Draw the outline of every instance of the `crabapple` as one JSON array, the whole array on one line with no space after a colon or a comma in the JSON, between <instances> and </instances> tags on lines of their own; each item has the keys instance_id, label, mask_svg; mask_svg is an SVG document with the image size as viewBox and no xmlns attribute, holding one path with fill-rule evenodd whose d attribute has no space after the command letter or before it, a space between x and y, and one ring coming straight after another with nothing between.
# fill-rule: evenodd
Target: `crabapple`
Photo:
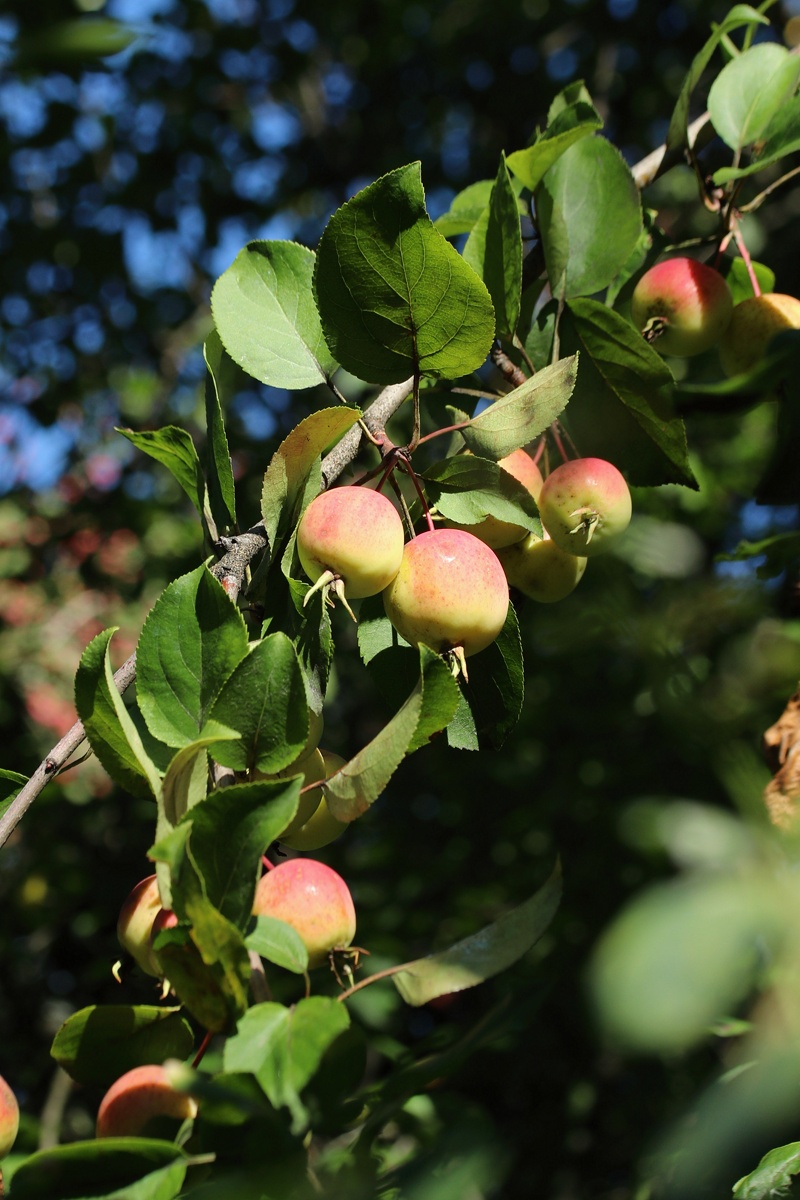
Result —
<instances>
[{"instance_id":1,"label":"crabapple","mask_svg":"<svg viewBox=\"0 0 800 1200\"><path fill-rule=\"evenodd\" d=\"M447 527L465 529L495 550L512 544L525 538L528 531L525 527L499 519L489 513L482 521L466 526L453 522L447 522ZM511 475L528 490L536 501L544 481L538 466L524 449L517 449L497 462L498 466Z\"/></svg>"},{"instance_id":2,"label":"crabapple","mask_svg":"<svg viewBox=\"0 0 800 1200\"><path fill-rule=\"evenodd\" d=\"M322 492L306 508L297 527L297 549L302 567L314 585L307 594L304 604L316 590L333 591L349 610L348 600L372 596L383 590L397 572L402 557L404 541L403 525L397 510L383 494L369 488L349 485Z\"/></svg>"},{"instance_id":3,"label":"crabapple","mask_svg":"<svg viewBox=\"0 0 800 1200\"><path fill-rule=\"evenodd\" d=\"M510 585L529 598L542 603L556 602L564 598L573 591L584 574L587 558L569 553L557 545L546 533L543 539L531 533L524 540L497 551L498 555Z\"/></svg>"},{"instance_id":4,"label":"crabapple","mask_svg":"<svg viewBox=\"0 0 800 1200\"><path fill-rule=\"evenodd\" d=\"M282 862L262 876L257 885L253 908L253 915L272 917L290 924L299 935L308 952L310 969L323 965L331 950L349 947L355 935L356 917L351 894L345 882L334 870L317 860L299 858Z\"/></svg>"},{"instance_id":5,"label":"crabapple","mask_svg":"<svg viewBox=\"0 0 800 1200\"><path fill-rule=\"evenodd\" d=\"M271 775L266 775L259 772L254 773L257 779L285 779L301 773L303 777L302 787L306 787L323 779L326 773L325 763L321 752L316 748L309 754L305 755L281 771ZM312 816L322 800L322 789L318 787L300 794L296 815L279 836L284 840L283 835L293 832L303 826Z\"/></svg>"},{"instance_id":6,"label":"crabapple","mask_svg":"<svg viewBox=\"0 0 800 1200\"><path fill-rule=\"evenodd\" d=\"M727 328L733 308L732 294L723 276L712 267L688 257L674 257L659 262L645 273L637 283L631 299L631 318L637 327L659 352L668 355L691 356L704 352L717 343Z\"/></svg>"},{"instance_id":7,"label":"crabapple","mask_svg":"<svg viewBox=\"0 0 800 1200\"><path fill-rule=\"evenodd\" d=\"M400 569L383 594L385 612L397 632L414 646L423 643L439 653L454 650L464 670L463 658L477 653L495 641L505 622L509 603L508 584L497 554L482 541L465 530L441 528L421 533L406 545Z\"/></svg>"},{"instance_id":8,"label":"crabapple","mask_svg":"<svg viewBox=\"0 0 800 1200\"><path fill-rule=\"evenodd\" d=\"M780 332L790 329L800 329L800 300L790 295L779 293L769 293L746 299L735 306L728 328L720 341L719 350L721 366L726 375L731 376L748 371L757 365L763 357L772 338Z\"/></svg>"},{"instance_id":9,"label":"crabapple","mask_svg":"<svg viewBox=\"0 0 800 1200\"><path fill-rule=\"evenodd\" d=\"M4 1078L0 1075L0 1159L4 1158L11 1150L16 1139L19 1125L19 1108L14 1092Z\"/></svg>"},{"instance_id":10,"label":"crabapple","mask_svg":"<svg viewBox=\"0 0 800 1200\"><path fill-rule=\"evenodd\" d=\"M320 849L338 838L347 829L347 823L337 820L330 812L324 793L315 810L303 824L296 826L296 819L281 837L281 842L291 849L307 851ZM326 778L333 774L346 764L346 760L337 754L323 749L320 752L324 761L324 774Z\"/></svg>"},{"instance_id":11,"label":"crabapple","mask_svg":"<svg viewBox=\"0 0 800 1200\"><path fill-rule=\"evenodd\" d=\"M115 1081L103 1097L97 1115L96 1134L97 1138L138 1136L152 1118L165 1117L181 1120L196 1117L198 1105L191 1096L174 1088L169 1081L167 1073L163 1065L149 1064L131 1069Z\"/></svg>"},{"instance_id":12,"label":"crabapple","mask_svg":"<svg viewBox=\"0 0 800 1200\"><path fill-rule=\"evenodd\" d=\"M151 935L154 919L162 907L156 875L151 875L140 881L131 892L121 908L117 924L117 933L118 939L124 950L132 956L144 972L159 979L163 974L151 948Z\"/></svg>"},{"instance_id":13,"label":"crabapple","mask_svg":"<svg viewBox=\"0 0 800 1200\"><path fill-rule=\"evenodd\" d=\"M553 541L564 550L578 556L591 556L606 550L609 543L627 528L632 514L631 496L625 479L616 467L608 461L597 458L584 458L567 461L554 470L545 480L539 499L539 506L542 523Z\"/></svg>"}]
</instances>

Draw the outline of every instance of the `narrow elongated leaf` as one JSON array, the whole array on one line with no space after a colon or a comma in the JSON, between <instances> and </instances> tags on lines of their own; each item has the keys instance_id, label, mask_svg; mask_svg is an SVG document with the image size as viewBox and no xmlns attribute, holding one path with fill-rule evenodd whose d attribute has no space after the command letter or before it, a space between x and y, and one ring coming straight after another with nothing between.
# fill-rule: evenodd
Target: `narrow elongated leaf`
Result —
<instances>
[{"instance_id":1,"label":"narrow elongated leaf","mask_svg":"<svg viewBox=\"0 0 800 1200\"><path fill-rule=\"evenodd\" d=\"M719 43L730 33L744 25L769 24L768 18L751 6L744 4L737 4L729 11L724 20L715 26L713 32L701 50L694 58L682 85L680 93L671 117L666 140L667 155L671 155L682 150L687 145L687 131L691 97Z\"/></svg>"},{"instance_id":2,"label":"narrow elongated leaf","mask_svg":"<svg viewBox=\"0 0 800 1200\"><path fill-rule=\"evenodd\" d=\"M164 1179L164 1171L176 1170L177 1174L170 1177L180 1190L183 1175L190 1161L182 1149L173 1142L144 1138L95 1138L90 1141L73 1143L39 1151L31 1155L15 1170L13 1180L13 1200L53 1200L64 1197L116 1197L134 1200L165 1200L165 1191L148 1191L152 1177L159 1185ZM170 1199L178 1193L173 1190L169 1195Z\"/></svg>"},{"instance_id":3,"label":"narrow elongated leaf","mask_svg":"<svg viewBox=\"0 0 800 1200\"><path fill-rule=\"evenodd\" d=\"M496 330L491 299L482 281L434 226L426 210L419 163L413 163L385 175L338 209L328 222L319 245L314 278L315 293L326 338L336 359L357 377L380 385L401 382L416 372L456 377L474 370L486 360Z\"/></svg>"},{"instance_id":4,"label":"narrow elongated leaf","mask_svg":"<svg viewBox=\"0 0 800 1200\"><path fill-rule=\"evenodd\" d=\"M576 142L602 128L603 122L589 98L582 98L560 109L548 123L546 130L540 133L533 145L508 155L507 166L531 192L535 190L548 170L566 150Z\"/></svg>"},{"instance_id":5,"label":"narrow elongated leaf","mask_svg":"<svg viewBox=\"0 0 800 1200\"><path fill-rule=\"evenodd\" d=\"M234 394L237 369L223 347L217 332L213 330L204 343L204 355L208 371L205 392L205 406L208 444L206 453L207 463L208 498L212 516L217 529L221 533L236 526L235 488L230 454L224 422L223 411L229 407Z\"/></svg>"},{"instance_id":6,"label":"narrow elongated leaf","mask_svg":"<svg viewBox=\"0 0 800 1200\"><path fill-rule=\"evenodd\" d=\"M762 135L772 119L789 100L796 90L800 72L800 63L786 48L776 43L766 42L753 46L727 64L715 79L709 92L708 103L712 122L716 131L731 149L738 151L756 142Z\"/></svg>"},{"instance_id":7,"label":"narrow elongated leaf","mask_svg":"<svg viewBox=\"0 0 800 1200\"><path fill-rule=\"evenodd\" d=\"M216 761L237 770L256 769L265 773L274 773L289 765L302 751L308 732L308 709L302 671L293 645L284 633L276 632L257 643L236 667L223 686L211 709L210 718L238 731L242 736L234 742L227 741L213 747L212 754Z\"/></svg>"},{"instance_id":8,"label":"narrow elongated leaf","mask_svg":"<svg viewBox=\"0 0 800 1200\"><path fill-rule=\"evenodd\" d=\"M522 282L522 240L518 202L509 177L505 159L501 157L498 173L486 207L474 227L463 249L463 258L483 280L489 292L495 311L497 333L511 339L515 333L520 311Z\"/></svg>"},{"instance_id":9,"label":"narrow elongated leaf","mask_svg":"<svg viewBox=\"0 0 800 1200\"><path fill-rule=\"evenodd\" d=\"M108 649L110 640L115 630L111 628L96 636L83 653L75 681L75 699L77 712L85 728L90 745L101 763L112 779L134 795L159 797L161 789L160 776L145 749L113 680Z\"/></svg>"},{"instance_id":10,"label":"narrow elongated leaf","mask_svg":"<svg viewBox=\"0 0 800 1200\"><path fill-rule=\"evenodd\" d=\"M645 341L634 327L616 312L591 299L572 300L562 325L562 349L581 349L581 369L565 420L583 455L608 458L623 470L633 484L648 486L669 482L697 486L689 464L684 423L675 413L672 401L672 375L662 359Z\"/></svg>"},{"instance_id":11,"label":"narrow elongated leaf","mask_svg":"<svg viewBox=\"0 0 800 1200\"><path fill-rule=\"evenodd\" d=\"M773 1149L763 1156L755 1170L741 1179L734 1185L733 1200L771 1200L775 1197L789 1195L793 1180L800 1172L800 1142L796 1141Z\"/></svg>"},{"instance_id":12,"label":"narrow elongated leaf","mask_svg":"<svg viewBox=\"0 0 800 1200\"><path fill-rule=\"evenodd\" d=\"M245 943L249 951L253 951L278 966L297 974L305 974L308 968L308 953L304 943L294 928L283 921L260 915L255 922L255 927L246 936Z\"/></svg>"},{"instance_id":13,"label":"narrow elongated leaf","mask_svg":"<svg viewBox=\"0 0 800 1200\"><path fill-rule=\"evenodd\" d=\"M158 430L136 432L127 428L117 430L138 448L168 468L194 505L199 514L203 516L205 487L199 460L193 440L186 430L173 426L168 426Z\"/></svg>"},{"instance_id":14,"label":"narrow elongated leaf","mask_svg":"<svg viewBox=\"0 0 800 1200\"><path fill-rule=\"evenodd\" d=\"M439 996L473 987L506 969L523 956L545 932L557 910L561 896L561 873L558 865L550 878L532 897L485 928L455 944L446 950L407 964L391 978L404 1000L410 1005L420 1006Z\"/></svg>"},{"instance_id":15,"label":"narrow elongated leaf","mask_svg":"<svg viewBox=\"0 0 800 1200\"><path fill-rule=\"evenodd\" d=\"M51 1056L77 1083L109 1085L126 1071L143 1064L160 1063L170 1057L182 1059L190 1055L194 1042L194 1033L178 1008L147 1005L110 1004L89 1006L71 1015L58 1030L51 1048Z\"/></svg>"},{"instance_id":16,"label":"narrow elongated leaf","mask_svg":"<svg viewBox=\"0 0 800 1200\"><path fill-rule=\"evenodd\" d=\"M423 475L429 500L445 518L463 524L475 524L490 514L500 520L516 524L542 537L541 525L535 500L527 488L494 461L473 455L459 455L435 464L426 470Z\"/></svg>"},{"instance_id":17,"label":"narrow elongated leaf","mask_svg":"<svg viewBox=\"0 0 800 1200\"><path fill-rule=\"evenodd\" d=\"M137 697L140 709L152 734L167 745L179 747L193 742L202 730L216 695L230 673L247 652L248 638L243 618L222 587L204 565L172 582L160 596L144 624L137 652Z\"/></svg>"},{"instance_id":18,"label":"narrow elongated leaf","mask_svg":"<svg viewBox=\"0 0 800 1200\"><path fill-rule=\"evenodd\" d=\"M293 1132L300 1132L308 1119L299 1094L316 1072L327 1049L349 1026L349 1015L343 1005L329 997L315 996L301 1000L292 1009L270 1002L254 1005L239 1021L236 1034L227 1040L223 1054L225 1071L245 1071L254 1073L268 1098L275 1107L288 1107L293 1116Z\"/></svg>"},{"instance_id":19,"label":"narrow elongated leaf","mask_svg":"<svg viewBox=\"0 0 800 1200\"><path fill-rule=\"evenodd\" d=\"M746 167L722 167L714 173L713 182L720 185L753 174L789 155L800 151L800 95L794 95L783 103L763 131L761 142L754 149L754 158ZM762 292L773 289L762 287Z\"/></svg>"},{"instance_id":20,"label":"narrow elongated leaf","mask_svg":"<svg viewBox=\"0 0 800 1200\"><path fill-rule=\"evenodd\" d=\"M0 818L21 789L28 781L28 777L17 772L4 769L0 769Z\"/></svg>"},{"instance_id":21,"label":"narrow elongated leaf","mask_svg":"<svg viewBox=\"0 0 800 1200\"><path fill-rule=\"evenodd\" d=\"M496 460L536 438L561 414L569 401L575 386L578 364L577 354L562 359L538 372L501 399L494 402L471 421L461 432L467 445L476 455Z\"/></svg>"},{"instance_id":22,"label":"narrow elongated leaf","mask_svg":"<svg viewBox=\"0 0 800 1200\"><path fill-rule=\"evenodd\" d=\"M203 879L208 900L237 928L244 931L250 920L256 883L261 871L261 857L292 820L297 809L301 781L296 778L291 780L271 781L264 780L246 784L235 784L216 790L191 812L190 851Z\"/></svg>"},{"instance_id":23,"label":"narrow elongated leaf","mask_svg":"<svg viewBox=\"0 0 800 1200\"><path fill-rule=\"evenodd\" d=\"M624 267L642 234L642 213L639 193L629 168L617 149L603 137L596 135L579 140L569 147L546 173L536 192L536 210L550 283L554 296L568 298L593 294L607 287Z\"/></svg>"},{"instance_id":24,"label":"narrow elongated leaf","mask_svg":"<svg viewBox=\"0 0 800 1200\"><path fill-rule=\"evenodd\" d=\"M220 338L231 358L250 375L268 385L290 389L312 387L328 380L337 367L324 338L312 292L312 281L315 259L314 252L296 243L285 241L255 241L249 243L217 281L212 292L212 311Z\"/></svg>"},{"instance_id":25,"label":"narrow elongated leaf","mask_svg":"<svg viewBox=\"0 0 800 1200\"><path fill-rule=\"evenodd\" d=\"M265 474L262 493L262 512L266 531L274 556L278 541L293 528L299 516L299 502L310 473L320 455L345 434L360 417L360 411L354 408L338 407L318 411L301 421L283 441L273 456Z\"/></svg>"},{"instance_id":26,"label":"narrow elongated leaf","mask_svg":"<svg viewBox=\"0 0 800 1200\"><path fill-rule=\"evenodd\" d=\"M518 620L513 604L510 604L504 626L494 643L469 660L469 679L460 681L461 702L447 731L448 744L454 748L474 750L484 748L499 749L518 722L524 697L524 669Z\"/></svg>"}]
</instances>

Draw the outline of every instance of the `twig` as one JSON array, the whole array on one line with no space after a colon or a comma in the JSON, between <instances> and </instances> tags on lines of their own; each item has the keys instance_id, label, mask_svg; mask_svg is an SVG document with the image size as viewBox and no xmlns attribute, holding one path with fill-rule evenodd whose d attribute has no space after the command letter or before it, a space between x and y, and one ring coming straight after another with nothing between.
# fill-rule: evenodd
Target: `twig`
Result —
<instances>
[{"instance_id":1,"label":"twig","mask_svg":"<svg viewBox=\"0 0 800 1200\"><path fill-rule=\"evenodd\" d=\"M4 845L37 796L67 762L86 737L84 725L79 720L49 753L16 796L0 819L0 848ZM233 602L237 601L250 561L269 546L262 522L234 537L221 539L219 545L225 552L211 569ZM414 381L410 379L402 383L389 386L382 391L364 413L364 423L372 432L380 432L411 392ZM363 431L355 425L322 461L324 485L329 486L355 457L360 446ZM136 658L135 653L114 674L114 683L121 695L134 682L136 673Z\"/></svg>"},{"instance_id":2,"label":"twig","mask_svg":"<svg viewBox=\"0 0 800 1200\"><path fill-rule=\"evenodd\" d=\"M38 1150L51 1149L59 1144L61 1127L64 1113L73 1085L73 1080L59 1065L53 1074L47 1096L41 1112Z\"/></svg>"}]
</instances>

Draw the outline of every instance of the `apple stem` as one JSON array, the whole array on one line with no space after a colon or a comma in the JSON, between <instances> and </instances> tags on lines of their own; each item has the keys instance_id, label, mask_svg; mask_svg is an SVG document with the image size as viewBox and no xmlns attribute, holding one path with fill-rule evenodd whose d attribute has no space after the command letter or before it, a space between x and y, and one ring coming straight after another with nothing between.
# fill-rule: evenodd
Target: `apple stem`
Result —
<instances>
[{"instance_id":1,"label":"apple stem","mask_svg":"<svg viewBox=\"0 0 800 1200\"><path fill-rule=\"evenodd\" d=\"M400 461L398 465L411 479L420 501L429 531L434 532L434 526L427 501L421 486L408 457L404 457Z\"/></svg>"},{"instance_id":2,"label":"apple stem","mask_svg":"<svg viewBox=\"0 0 800 1200\"><path fill-rule=\"evenodd\" d=\"M415 537L412 517L405 498L399 485L393 473L389 477L390 484L398 500L405 523L410 537Z\"/></svg>"},{"instance_id":3,"label":"apple stem","mask_svg":"<svg viewBox=\"0 0 800 1200\"><path fill-rule=\"evenodd\" d=\"M196 1070L205 1054L211 1042L213 1035L211 1031L207 1030L205 1034L195 1057L191 1065L193 1070Z\"/></svg>"},{"instance_id":4,"label":"apple stem","mask_svg":"<svg viewBox=\"0 0 800 1200\"><path fill-rule=\"evenodd\" d=\"M733 237L742 258L746 266L755 297L761 296L761 289L748 251L740 230L738 226L733 229Z\"/></svg>"},{"instance_id":5,"label":"apple stem","mask_svg":"<svg viewBox=\"0 0 800 1200\"><path fill-rule=\"evenodd\" d=\"M569 455L566 450L560 436L560 431L557 422L553 422L550 427L550 433L563 461L566 462L569 460Z\"/></svg>"},{"instance_id":6,"label":"apple stem","mask_svg":"<svg viewBox=\"0 0 800 1200\"><path fill-rule=\"evenodd\" d=\"M270 861L266 855L262 855L262 863L266 870L266 871L270 871L274 869L276 865Z\"/></svg>"}]
</instances>

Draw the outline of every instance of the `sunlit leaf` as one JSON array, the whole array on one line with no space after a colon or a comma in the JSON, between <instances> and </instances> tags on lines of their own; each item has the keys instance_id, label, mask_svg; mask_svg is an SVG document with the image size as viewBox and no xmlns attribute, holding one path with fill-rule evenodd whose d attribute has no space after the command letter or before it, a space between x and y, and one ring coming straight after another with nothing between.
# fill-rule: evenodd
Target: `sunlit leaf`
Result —
<instances>
[{"instance_id":1,"label":"sunlit leaf","mask_svg":"<svg viewBox=\"0 0 800 1200\"><path fill-rule=\"evenodd\" d=\"M123 1073L137 1066L152 1063L161 1063L168 1058L186 1058L190 1053L195 1041L192 1029L178 1008L149 1005L107 1004L87 1007L71 1015L58 1030L51 1048L51 1056L77 1083L109 1085Z\"/></svg>"}]
</instances>

